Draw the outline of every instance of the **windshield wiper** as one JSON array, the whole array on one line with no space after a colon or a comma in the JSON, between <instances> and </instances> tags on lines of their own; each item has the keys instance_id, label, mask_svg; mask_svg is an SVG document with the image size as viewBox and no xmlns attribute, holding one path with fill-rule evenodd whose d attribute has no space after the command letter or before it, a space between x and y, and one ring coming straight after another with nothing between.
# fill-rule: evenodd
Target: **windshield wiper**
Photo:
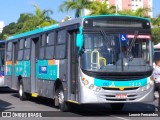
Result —
<instances>
[{"instance_id":1,"label":"windshield wiper","mask_svg":"<svg viewBox=\"0 0 160 120\"><path fill-rule=\"evenodd\" d=\"M106 41L107 45L107 48L111 47L109 46L111 43L111 42L108 38L104 30L100 30L100 31L102 34L104 41L106 40L107 42Z\"/></svg>"},{"instance_id":2,"label":"windshield wiper","mask_svg":"<svg viewBox=\"0 0 160 120\"><path fill-rule=\"evenodd\" d=\"M131 54L133 46L135 45L135 42L137 38L139 31L135 31L134 36L134 37L131 41L131 42L127 51L127 58L128 56L129 60L132 60L133 59L133 55Z\"/></svg>"},{"instance_id":3,"label":"windshield wiper","mask_svg":"<svg viewBox=\"0 0 160 120\"><path fill-rule=\"evenodd\" d=\"M106 33L102 30L99 31L102 33L104 40L106 37Z\"/></svg>"}]
</instances>

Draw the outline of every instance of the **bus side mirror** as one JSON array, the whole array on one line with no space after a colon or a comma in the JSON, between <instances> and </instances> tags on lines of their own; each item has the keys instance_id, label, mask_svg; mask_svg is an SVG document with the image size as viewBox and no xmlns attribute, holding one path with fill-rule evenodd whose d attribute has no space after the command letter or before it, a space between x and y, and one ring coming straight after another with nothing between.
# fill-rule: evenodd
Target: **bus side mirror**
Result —
<instances>
[{"instance_id":1,"label":"bus side mirror","mask_svg":"<svg viewBox=\"0 0 160 120\"><path fill-rule=\"evenodd\" d=\"M83 38L83 34L77 34L76 39L76 46L79 47L79 51L81 51L83 45L84 39Z\"/></svg>"}]
</instances>

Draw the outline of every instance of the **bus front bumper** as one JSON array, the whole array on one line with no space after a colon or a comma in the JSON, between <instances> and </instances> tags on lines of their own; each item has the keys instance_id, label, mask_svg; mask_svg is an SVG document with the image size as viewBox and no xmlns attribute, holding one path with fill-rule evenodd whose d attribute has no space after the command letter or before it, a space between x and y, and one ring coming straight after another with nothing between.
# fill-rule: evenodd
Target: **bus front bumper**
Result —
<instances>
[{"instance_id":1,"label":"bus front bumper","mask_svg":"<svg viewBox=\"0 0 160 120\"><path fill-rule=\"evenodd\" d=\"M4 77L0 77L0 87L4 87Z\"/></svg>"},{"instance_id":2,"label":"bus front bumper","mask_svg":"<svg viewBox=\"0 0 160 120\"><path fill-rule=\"evenodd\" d=\"M81 93L80 100L79 102L83 104L88 103L123 103L140 102L150 102L154 100L154 89L153 85L148 89L143 91L139 88L138 88L135 90L122 90L124 91L116 90L104 90L102 87L101 90L98 92L94 91L89 89L84 86L81 86L81 91L82 89ZM118 96L122 96L122 98L118 97L117 98L117 94Z\"/></svg>"}]
</instances>

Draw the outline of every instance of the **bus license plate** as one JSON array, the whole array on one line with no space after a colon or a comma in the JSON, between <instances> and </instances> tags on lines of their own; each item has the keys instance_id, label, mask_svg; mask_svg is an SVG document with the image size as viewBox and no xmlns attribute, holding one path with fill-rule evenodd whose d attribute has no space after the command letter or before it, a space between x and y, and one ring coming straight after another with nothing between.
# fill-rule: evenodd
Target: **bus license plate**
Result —
<instances>
[{"instance_id":1,"label":"bus license plate","mask_svg":"<svg viewBox=\"0 0 160 120\"><path fill-rule=\"evenodd\" d=\"M127 98L127 94L116 94L116 98L118 98L122 99Z\"/></svg>"}]
</instances>

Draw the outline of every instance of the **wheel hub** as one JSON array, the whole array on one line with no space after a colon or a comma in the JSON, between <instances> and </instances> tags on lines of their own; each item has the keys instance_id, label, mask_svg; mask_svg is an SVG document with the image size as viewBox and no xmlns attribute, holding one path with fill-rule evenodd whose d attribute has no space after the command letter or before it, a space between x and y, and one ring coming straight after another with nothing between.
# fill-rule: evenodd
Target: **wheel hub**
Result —
<instances>
[{"instance_id":1,"label":"wheel hub","mask_svg":"<svg viewBox=\"0 0 160 120\"><path fill-rule=\"evenodd\" d=\"M64 96L63 91L60 91L58 97L59 102L61 105L64 101Z\"/></svg>"},{"instance_id":2,"label":"wheel hub","mask_svg":"<svg viewBox=\"0 0 160 120\"><path fill-rule=\"evenodd\" d=\"M19 94L21 97L23 93L22 86L20 83L19 90Z\"/></svg>"}]
</instances>

